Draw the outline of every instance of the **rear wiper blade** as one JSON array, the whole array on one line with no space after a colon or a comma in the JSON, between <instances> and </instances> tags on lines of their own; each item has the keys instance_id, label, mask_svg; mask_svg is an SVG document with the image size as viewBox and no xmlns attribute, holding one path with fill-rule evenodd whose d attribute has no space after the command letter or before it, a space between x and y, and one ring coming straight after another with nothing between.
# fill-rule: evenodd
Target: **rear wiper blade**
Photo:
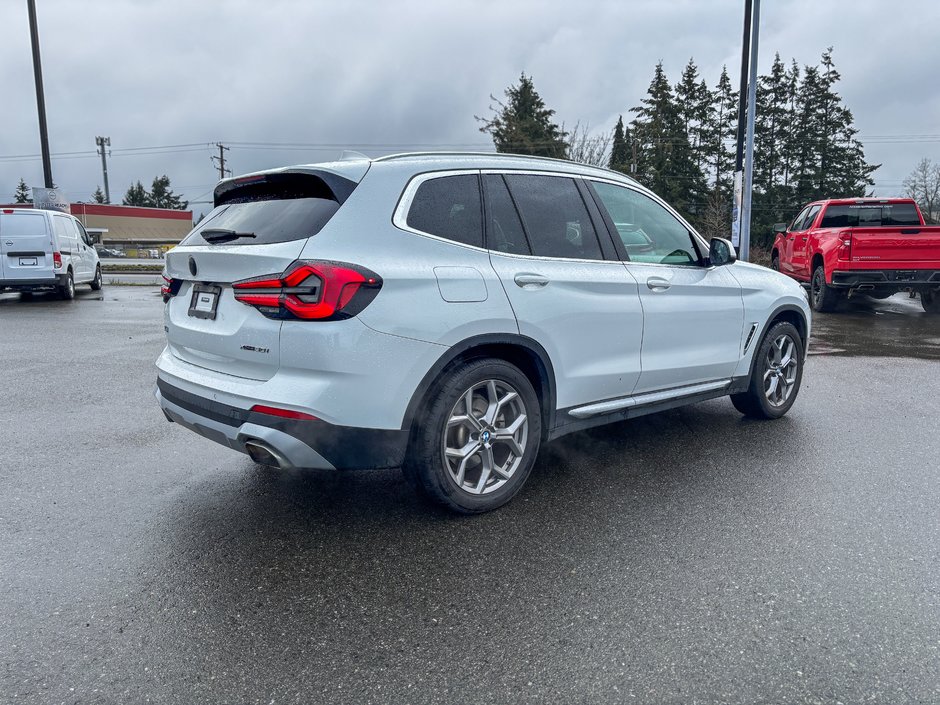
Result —
<instances>
[{"instance_id":1,"label":"rear wiper blade","mask_svg":"<svg viewBox=\"0 0 940 705\"><path fill-rule=\"evenodd\" d=\"M205 241L212 243L218 243L227 242L243 238L254 238L257 236L253 233L241 233L234 230L221 228L206 228L199 233Z\"/></svg>"}]
</instances>

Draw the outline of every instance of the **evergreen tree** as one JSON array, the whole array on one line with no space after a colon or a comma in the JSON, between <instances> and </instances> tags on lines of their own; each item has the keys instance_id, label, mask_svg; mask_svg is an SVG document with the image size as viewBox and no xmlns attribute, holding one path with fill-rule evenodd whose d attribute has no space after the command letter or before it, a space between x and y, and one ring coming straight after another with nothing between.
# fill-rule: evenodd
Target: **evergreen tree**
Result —
<instances>
[{"instance_id":1,"label":"evergreen tree","mask_svg":"<svg viewBox=\"0 0 940 705\"><path fill-rule=\"evenodd\" d=\"M711 93L712 105L703 133L704 162L713 184L713 188L731 199L734 161L734 146L736 134L738 93L733 88L726 66L724 65L715 91Z\"/></svg>"},{"instance_id":2,"label":"evergreen tree","mask_svg":"<svg viewBox=\"0 0 940 705\"><path fill-rule=\"evenodd\" d=\"M122 201L123 205L131 206L152 207L153 203L150 195L142 185L139 179L136 184L132 184L127 191Z\"/></svg>"},{"instance_id":3,"label":"evergreen tree","mask_svg":"<svg viewBox=\"0 0 940 705\"><path fill-rule=\"evenodd\" d=\"M613 131L612 144L610 158L608 165L610 169L630 174L630 169L631 155L629 130L624 127L623 119L621 114Z\"/></svg>"},{"instance_id":4,"label":"evergreen tree","mask_svg":"<svg viewBox=\"0 0 940 705\"><path fill-rule=\"evenodd\" d=\"M106 203L105 195L101 190L100 186L96 186L96 191L92 194L92 198L93 202L97 203L102 204Z\"/></svg>"},{"instance_id":5,"label":"evergreen tree","mask_svg":"<svg viewBox=\"0 0 940 705\"><path fill-rule=\"evenodd\" d=\"M551 120L555 111L548 109L535 89L532 79L522 72L518 84L506 89L505 94L508 100L506 105L491 95L491 99L498 105L498 109L491 106L494 116L489 120L476 116L477 120L483 124L480 131L491 135L497 151L560 158L567 158L566 132Z\"/></svg>"},{"instance_id":6,"label":"evergreen tree","mask_svg":"<svg viewBox=\"0 0 940 705\"><path fill-rule=\"evenodd\" d=\"M662 197L683 214L692 217L702 205L701 200L705 190L704 176L696 166L683 121L661 61L656 67L646 96L632 111L637 114L631 125L638 151L636 178Z\"/></svg>"},{"instance_id":7,"label":"evergreen tree","mask_svg":"<svg viewBox=\"0 0 940 705\"><path fill-rule=\"evenodd\" d=\"M149 198L153 207L180 210L185 210L188 206L188 202L183 200L170 189L170 180L168 176L164 175L159 177L155 177L151 189Z\"/></svg>"},{"instance_id":8,"label":"evergreen tree","mask_svg":"<svg viewBox=\"0 0 940 705\"><path fill-rule=\"evenodd\" d=\"M16 187L14 194L15 204L29 204L33 202L30 189L23 178L20 178L19 182Z\"/></svg>"}]
</instances>

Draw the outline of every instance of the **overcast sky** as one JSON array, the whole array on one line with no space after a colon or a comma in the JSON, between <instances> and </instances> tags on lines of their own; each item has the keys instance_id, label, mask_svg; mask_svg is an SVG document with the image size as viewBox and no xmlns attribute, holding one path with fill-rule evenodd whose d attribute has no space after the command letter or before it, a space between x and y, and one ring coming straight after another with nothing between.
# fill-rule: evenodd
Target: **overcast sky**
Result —
<instances>
[{"instance_id":1,"label":"overcast sky","mask_svg":"<svg viewBox=\"0 0 940 705\"><path fill-rule=\"evenodd\" d=\"M236 174L268 167L333 159L346 146L374 156L390 152L435 148L492 149L488 136L479 132L474 115L489 115L489 93L499 95L525 71L560 122L607 130L645 94L655 63L661 59L673 84L691 56L710 85L715 83L724 63L737 84L744 0L494 1L230 1L36 0L54 178L71 200L87 200L102 180L95 135L111 136L110 185L114 203L137 178L149 187L154 175L168 174L176 191L193 201L208 200L218 174L210 160L212 142L233 143L226 155ZM902 180L923 155L940 161L940 92L938 88L940 5L936 0L898 0L889 4L876 0L763 0L759 70L766 73L775 53L813 65L830 44L841 76L840 93L853 113L870 162L884 164L875 174L879 196L900 193ZM0 201L9 201L21 175L31 185L42 185L38 126L25 0L3 0L0 10L0 83L3 87L0 139ZM266 147L258 143L317 145L300 147ZM195 204L196 213L212 208Z\"/></svg>"}]
</instances>

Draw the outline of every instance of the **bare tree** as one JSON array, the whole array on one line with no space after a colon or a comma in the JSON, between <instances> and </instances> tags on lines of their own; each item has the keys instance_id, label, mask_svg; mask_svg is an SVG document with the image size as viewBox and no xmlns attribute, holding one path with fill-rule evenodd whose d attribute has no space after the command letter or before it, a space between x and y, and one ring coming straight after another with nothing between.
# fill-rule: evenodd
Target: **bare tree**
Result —
<instances>
[{"instance_id":1,"label":"bare tree","mask_svg":"<svg viewBox=\"0 0 940 705\"><path fill-rule=\"evenodd\" d=\"M940 164L933 164L929 158L923 158L903 183L906 194L917 202L927 222L935 224L940 217Z\"/></svg>"},{"instance_id":2,"label":"bare tree","mask_svg":"<svg viewBox=\"0 0 940 705\"><path fill-rule=\"evenodd\" d=\"M568 159L574 162L595 166L607 167L609 162L612 134L603 132L591 135L587 124L583 128L578 121L567 136L567 149Z\"/></svg>"}]
</instances>

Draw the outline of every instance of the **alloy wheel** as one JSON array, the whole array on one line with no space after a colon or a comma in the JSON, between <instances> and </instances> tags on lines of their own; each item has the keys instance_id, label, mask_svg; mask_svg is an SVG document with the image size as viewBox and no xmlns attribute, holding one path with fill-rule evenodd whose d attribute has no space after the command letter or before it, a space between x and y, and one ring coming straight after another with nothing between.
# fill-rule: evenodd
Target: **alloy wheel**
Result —
<instances>
[{"instance_id":1,"label":"alloy wheel","mask_svg":"<svg viewBox=\"0 0 940 705\"><path fill-rule=\"evenodd\" d=\"M785 405L790 398L795 388L799 364L796 344L788 333L777 337L769 347L765 362L765 371L763 377L763 388L766 399L772 406L779 407Z\"/></svg>"},{"instance_id":2,"label":"alloy wheel","mask_svg":"<svg viewBox=\"0 0 940 705\"><path fill-rule=\"evenodd\" d=\"M490 379L479 382L463 392L448 417L442 445L443 461L452 481L461 489L471 494L484 495L497 490L509 480L521 465L528 438L528 420L524 403L517 390L505 381Z\"/></svg>"}]
</instances>

